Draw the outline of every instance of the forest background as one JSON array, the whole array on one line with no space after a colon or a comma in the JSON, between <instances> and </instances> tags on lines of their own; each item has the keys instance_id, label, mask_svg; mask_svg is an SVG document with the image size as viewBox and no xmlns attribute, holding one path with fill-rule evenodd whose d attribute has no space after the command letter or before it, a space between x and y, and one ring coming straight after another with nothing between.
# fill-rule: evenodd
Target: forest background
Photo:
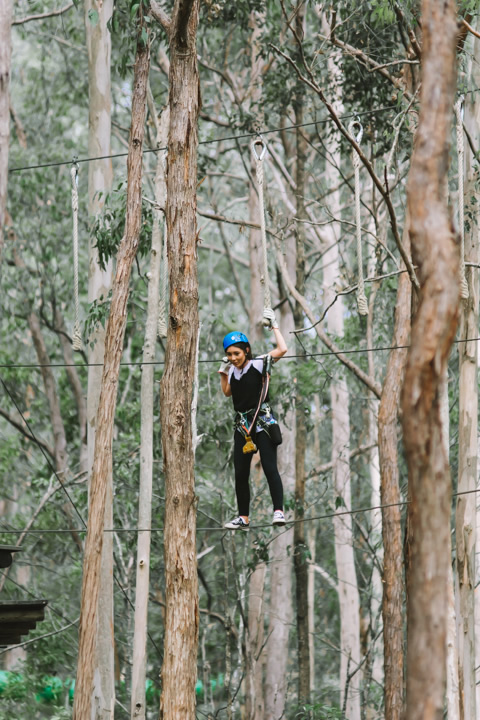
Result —
<instances>
[{"instance_id":1,"label":"forest background","mask_svg":"<svg viewBox=\"0 0 480 720\"><path fill-rule=\"evenodd\" d=\"M409 251L407 182L418 125L423 36L419 2L332 2L201 2L196 43L201 95L197 176L199 345L193 388L199 603L196 716L211 718L397 718L404 707L405 643L404 533L408 585L407 462L400 437L400 393L409 341L412 287L417 282ZM100 607L101 617L95 660L94 718L158 717L166 617L164 542L166 492L160 416L160 385L167 346L163 235L170 60L169 36L158 21L178 4L140 5L135 2L68 4L19 0L13 7L8 190L1 252L0 461L2 543L22 545L12 568L0 579L2 600L47 598L46 617L18 648L1 651L0 718L71 718L77 659L83 557L104 342L116 256L124 232L127 198L127 155L135 85L132 79L139 46L150 46L143 162L141 230L131 278L115 418L111 491L107 490ZM450 625L443 656L431 658L446 678L448 717L474 718L480 657L475 649L476 564L478 257L479 42L476 3L466 2L455 8L458 30L455 102L464 97L444 139L450 168L443 192L464 251L464 285L459 327L439 392L454 495L450 508L453 575L443 595ZM279 453L290 525L283 532L272 531L267 485L259 468L252 473L254 529L240 537L221 531L223 521L236 512L232 464L232 409L221 393L217 375L225 332L245 330L258 354L272 347L270 333L260 326L264 301L261 200L252 143L260 140L267 150L262 164L271 302L290 349L273 371L272 388L285 439ZM78 178L79 310L82 350L73 351L77 318L72 227L72 172ZM152 403L152 506L146 512L139 485L148 433L141 421ZM151 538L149 583L140 589L136 538ZM139 601L149 604L146 650L135 645ZM138 532L151 510L151 533ZM151 332L160 314L159 335L152 344Z\"/></svg>"}]
</instances>

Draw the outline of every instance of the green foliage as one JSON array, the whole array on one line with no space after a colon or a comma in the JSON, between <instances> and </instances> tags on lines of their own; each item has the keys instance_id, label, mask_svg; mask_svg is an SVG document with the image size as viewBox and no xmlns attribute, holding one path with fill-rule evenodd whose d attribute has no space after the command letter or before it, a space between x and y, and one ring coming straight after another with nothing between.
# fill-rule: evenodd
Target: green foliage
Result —
<instances>
[{"instance_id":1,"label":"green foliage","mask_svg":"<svg viewBox=\"0 0 480 720\"><path fill-rule=\"evenodd\" d=\"M2 269L1 359L3 380L37 436L51 446L54 440L49 406L28 323L29 312L38 314L49 359L55 365L65 363L55 313L60 310L69 336L73 321L69 158L87 156L88 60L84 48L84 18L79 9L61 17L15 27L11 91L12 106L21 122L12 122L10 157L12 167L58 161L66 165L9 174L7 241ZM295 125L295 102L304 98L305 122L322 121L301 129L307 142L306 201L311 216L307 227L305 296L318 322L326 309L324 288L325 232L336 213L340 268L334 287L339 290L356 284L351 149L337 133L316 93L272 47L277 45L305 73L303 61L278 1L201 2L198 44L203 110L199 130L202 141L225 140L200 146L198 206L241 222L251 220L247 203L252 171L248 137L232 141L231 135ZM220 393L217 373L223 334L235 327L248 329L250 305L249 230L239 225L217 224L200 215L198 253L201 332L197 426L201 439L196 451L200 632L198 714L218 713L237 690L243 664L241 633L248 616L248 580L260 563L267 566L265 598L268 604L275 532L267 528L240 537L217 532L223 521L237 511L234 487L231 401ZM49 602L46 618L29 636L26 661L8 684L0 682L0 718L69 718L77 649L75 626L45 638L78 618L82 558L69 528L84 527L61 487L41 508L3 592L5 598L46 597ZM339 380L346 380L349 392L349 450L368 442L368 391L320 343L313 328L301 334L301 350L288 335L289 354L315 357L285 359L275 367L271 387L272 404L286 434L294 427L293 409L298 406L306 415L306 502L296 506L293 490L285 492L285 509L307 521L345 507L345 499L334 490L330 463L332 451L332 391ZM125 363L120 371L113 457L115 550L115 638L122 678L116 697L128 707L133 629L131 608L119 585L133 604L139 467L141 370ZM335 54L312 4L307 4L303 55L329 101L340 92L345 114L366 113L387 106L380 114L362 116L365 150L380 177L406 102L400 90L356 56ZM308 706L300 707L296 695L296 630L292 625L289 640L287 718L339 719L339 615L337 590L317 575L315 591L315 663L323 692ZM0 493L8 505L0 536L6 544L13 540L8 530L26 527L48 489L59 483L37 446L0 417ZM399 2L405 20L398 21L391 0L359 2L336 2L337 37L365 53L400 81L403 77L405 23L417 31L416 2ZM115 258L125 225L126 173L124 158L114 159L115 190L100 198L105 210L95 221L87 215L87 167L80 164L80 294L86 339L108 318L111 295L87 303L88 237L94 237L103 264ZM165 342L158 341L154 399L154 484L149 631L159 651L148 642L148 718L158 717L159 678L164 628L164 576L163 539L165 495L159 409ZM112 19L112 152L124 152L130 121L132 68L138 35L138 15L146 8L136 0L118 0ZM266 166L267 223L288 258L296 227L293 184L296 164L295 131L285 130L266 135L270 152ZM81 471L82 440L78 408L65 367L54 367L53 372L67 444L68 470L65 485L82 518L87 518L87 481ZM132 276L123 361L132 364L142 359L152 214L151 204L144 203L138 261ZM373 195L366 172L362 169L362 225L370 230L362 238L375 246L375 275L395 273L398 255L377 194ZM366 513L355 523L354 548L363 619L373 623L371 604L373 553L381 542ZM390 347L398 276L392 275L366 291L376 293L372 321L373 347ZM361 351L350 356L359 367L368 372L367 321L358 317L354 294L344 295L343 336L333 338L341 349ZM393 163L400 181L391 194L401 227L405 200L405 178L412 146L412 121L405 117ZM158 109L166 100L169 80L160 68L161 52L168 46L165 32L148 16L143 19L151 31L153 67L149 82ZM332 519L315 520L315 560L334 580L337 576ZM371 506L370 469L366 455L351 460L352 507ZM458 357L452 353L449 367L452 477L458 467ZM265 63L259 100L251 86L251 31L248 24L252 11L260 12L260 57ZM267 524L271 507L268 488L263 478L252 486L252 518L255 524ZM271 279L279 315L291 299L276 273L271 243ZM156 156L145 153L143 195L152 198ZM383 381L388 350L373 354L374 376ZM20 2L17 15L44 12L50 4ZM334 87L327 60L340 57L340 87ZM78 355L76 370L84 397L87 393L87 369ZM369 704L381 709L381 688L364 687ZM330 166L339 159L339 191L334 204ZM273 346L267 333L255 342L255 352L262 353ZM5 395L0 406L22 424L12 400ZM467 210L467 230L476 222L475 199ZM232 677L227 688L225 648L229 646ZM147 119L147 142L155 143L153 123ZM24 587L14 569L30 571ZM402 484L406 484L405 459L399 461ZM92 10L87 22L98 25L98 12ZM309 560L313 552L305 546L302 559ZM461 9L476 11L471 2L464 2ZM295 3L284 3L287 12L295 11ZM120 720L129 715L116 708ZM231 255L236 277L224 249Z\"/></svg>"},{"instance_id":2,"label":"green foliage","mask_svg":"<svg viewBox=\"0 0 480 720\"><path fill-rule=\"evenodd\" d=\"M294 716L295 720L343 720L344 716L339 707L338 708L318 703L319 704L304 705L296 711Z\"/></svg>"},{"instance_id":3,"label":"green foliage","mask_svg":"<svg viewBox=\"0 0 480 720\"><path fill-rule=\"evenodd\" d=\"M96 241L95 247L98 249L100 266L104 269L108 260L115 256L124 233L126 209L126 185L121 182L114 191L105 197L105 205L102 215L97 218L92 231ZM151 205L143 200L142 207L142 221L138 246L138 253L141 258L149 252L151 246L152 216Z\"/></svg>"}]
</instances>

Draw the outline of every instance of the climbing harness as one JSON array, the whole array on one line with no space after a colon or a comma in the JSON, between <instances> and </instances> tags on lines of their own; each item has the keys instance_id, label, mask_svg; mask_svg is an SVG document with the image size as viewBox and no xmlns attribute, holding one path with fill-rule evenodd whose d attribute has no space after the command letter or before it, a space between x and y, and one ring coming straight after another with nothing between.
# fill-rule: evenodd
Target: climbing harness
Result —
<instances>
[{"instance_id":1,"label":"climbing harness","mask_svg":"<svg viewBox=\"0 0 480 720\"><path fill-rule=\"evenodd\" d=\"M263 274L261 278L261 282L264 290L264 310L271 310L271 302L268 265L268 255L265 218L264 197L264 186L263 161L267 150L267 146L259 134L252 144L252 149L256 164L256 174L258 186L259 206L260 224L263 255ZM263 322L264 327L270 327L270 321L264 317Z\"/></svg>"},{"instance_id":2,"label":"climbing harness","mask_svg":"<svg viewBox=\"0 0 480 720\"><path fill-rule=\"evenodd\" d=\"M464 150L463 127L463 105L464 99L462 95L457 101L454 106L456 117L457 152L458 160L458 221L461 245L460 250L460 287L462 299L468 300L469 292L465 271L465 249L464 226L464 179L463 175L464 169Z\"/></svg>"},{"instance_id":3,"label":"climbing harness","mask_svg":"<svg viewBox=\"0 0 480 720\"><path fill-rule=\"evenodd\" d=\"M361 235L360 193L360 156L354 147L352 153L352 158L354 170L355 196L356 245L357 251L358 277L357 304L359 314L364 316L368 314L368 304L364 287ZM359 120L357 119L350 123L348 130L359 145L363 135L363 128ZM357 135L354 134L357 127L358 129Z\"/></svg>"},{"instance_id":4,"label":"climbing harness","mask_svg":"<svg viewBox=\"0 0 480 720\"><path fill-rule=\"evenodd\" d=\"M72 194L73 238L73 258L74 280L74 298L75 312L72 343L73 351L82 351L82 340L79 316L79 290L78 267L78 177L79 167L76 158L74 158L70 172L71 176Z\"/></svg>"},{"instance_id":5,"label":"climbing harness","mask_svg":"<svg viewBox=\"0 0 480 720\"><path fill-rule=\"evenodd\" d=\"M281 434L278 429L274 439L269 432L270 426L278 425L273 417L270 406L264 401L267 397L273 359L269 353L264 358L262 374L262 386L259 401L256 409L249 410L245 412L238 412L236 420L235 429L240 431L244 437L245 441L243 448L243 453L248 454L257 452L257 447L252 439L252 435L255 429L256 424L261 425L262 429L267 432L276 446L281 443ZM260 412L265 415L265 420L258 417ZM250 423L248 419L253 413L253 417Z\"/></svg>"}]
</instances>

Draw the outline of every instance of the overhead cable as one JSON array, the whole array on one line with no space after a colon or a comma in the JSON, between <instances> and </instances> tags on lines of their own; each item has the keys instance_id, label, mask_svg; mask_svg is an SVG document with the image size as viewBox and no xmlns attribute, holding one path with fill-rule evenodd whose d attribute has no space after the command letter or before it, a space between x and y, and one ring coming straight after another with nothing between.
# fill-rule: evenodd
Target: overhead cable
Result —
<instances>
[{"instance_id":1,"label":"overhead cable","mask_svg":"<svg viewBox=\"0 0 480 720\"><path fill-rule=\"evenodd\" d=\"M396 345L394 346L382 346L370 348L344 349L340 349L337 351L327 351L315 353L307 353L286 355L281 359L303 359L353 354L382 352L396 350L409 349L411 345ZM70 363L62 363L40 364L36 363L24 364L10 364L0 364L0 369L38 369L46 367L57 368L76 367L76 369L94 367L102 367L103 363L84 363L80 364ZM131 361L121 362L120 365L125 367L151 365L163 365L165 360L147 361ZM458 344L470 342L478 342L480 337L455 339L452 344ZM213 359L199 359L198 362L204 364L216 364L221 362L221 358L215 358Z\"/></svg>"},{"instance_id":2,"label":"overhead cable","mask_svg":"<svg viewBox=\"0 0 480 720\"><path fill-rule=\"evenodd\" d=\"M237 135L215 138L198 142L199 146L222 142L235 141L255 138L260 134L264 135L311 126L325 124L331 121L331 117L325 119L299 124L281 127L269 128L255 132L245 133ZM73 161L71 157L67 160L49 162L33 165L23 166L10 168L9 173L68 165ZM339 117L342 120L365 115L372 115L386 111L398 109L396 106L384 106L373 110L347 114ZM128 156L128 152L121 152L112 154L93 157L81 158L76 158L77 163L85 163L108 159L114 159ZM167 146L153 149L144 149L143 154L153 153L168 150Z\"/></svg>"}]
</instances>

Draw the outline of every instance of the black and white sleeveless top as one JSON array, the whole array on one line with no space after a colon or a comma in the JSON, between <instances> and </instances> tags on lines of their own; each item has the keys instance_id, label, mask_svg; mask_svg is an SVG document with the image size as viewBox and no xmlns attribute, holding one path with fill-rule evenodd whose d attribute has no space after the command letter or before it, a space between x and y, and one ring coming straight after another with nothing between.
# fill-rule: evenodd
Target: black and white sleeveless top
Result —
<instances>
[{"instance_id":1,"label":"black and white sleeveless top","mask_svg":"<svg viewBox=\"0 0 480 720\"><path fill-rule=\"evenodd\" d=\"M244 367L240 369L233 366L229 369L228 379L231 389L234 408L237 412L246 412L249 410L255 410L258 404L262 387L263 358L256 358L248 361ZM268 393L265 402L268 402Z\"/></svg>"}]
</instances>

